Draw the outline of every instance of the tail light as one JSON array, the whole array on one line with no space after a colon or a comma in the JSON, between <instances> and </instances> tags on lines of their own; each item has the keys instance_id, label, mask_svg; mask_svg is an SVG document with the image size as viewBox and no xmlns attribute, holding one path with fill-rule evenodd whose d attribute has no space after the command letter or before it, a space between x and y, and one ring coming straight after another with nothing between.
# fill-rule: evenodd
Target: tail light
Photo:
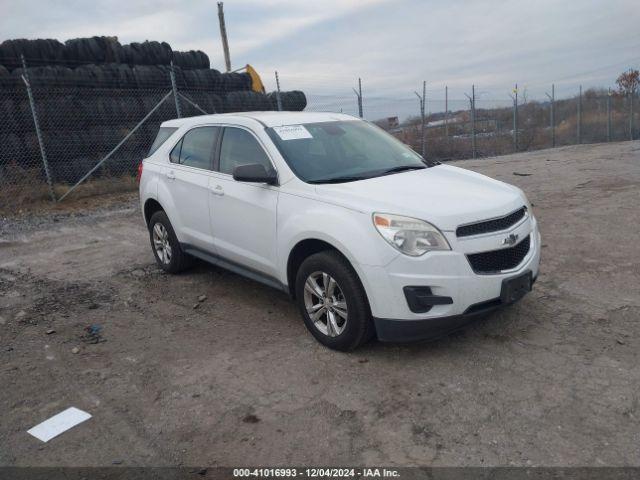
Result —
<instances>
[{"instance_id":1,"label":"tail light","mask_svg":"<svg viewBox=\"0 0 640 480\"><path fill-rule=\"evenodd\" d=\"M136 178L137 183L139 184L140 182L143 170L143 162L141 161L138 166Z\"/></svg>"}]
</instances>

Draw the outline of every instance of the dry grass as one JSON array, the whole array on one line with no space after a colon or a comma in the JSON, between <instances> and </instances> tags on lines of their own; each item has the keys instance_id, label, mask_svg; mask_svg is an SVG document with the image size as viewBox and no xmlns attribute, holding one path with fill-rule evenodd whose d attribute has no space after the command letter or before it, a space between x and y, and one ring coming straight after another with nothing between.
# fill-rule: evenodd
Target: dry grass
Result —
<instances>
[{"instance_id":1,"label":"dry grass","mask_svg":"<svg viewBox=\"0 0 640 480\"><path fill-rule=\"evenodd\" d=\"M4 183L0 189L0 213L9 214L46 210L56 206L76 204L79 200L100 195L111 194L117 195L124 192L133 192L137 190L137 183L134 177L127 175L115 177L102 177L88 180L79 186L60 202L52 202L49 187L42 177L42 172L38 169L19 169L15 167L9 172L5 172L7 178L14 179L9 183ZM54 184L53 189L56 200L60 198L69 191L70 185L62 184Z\"/></svg>"}]
</instances>

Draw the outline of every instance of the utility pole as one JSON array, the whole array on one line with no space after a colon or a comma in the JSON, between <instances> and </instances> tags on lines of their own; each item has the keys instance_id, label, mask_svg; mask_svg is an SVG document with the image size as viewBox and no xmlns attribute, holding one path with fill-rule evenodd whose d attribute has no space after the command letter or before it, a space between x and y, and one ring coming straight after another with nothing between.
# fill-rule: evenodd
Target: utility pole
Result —
<instances>
[{"instance_id":1,"label":"utility pole","mask_svg":"<svg viewBox=\"0 0 640 480\"><path fill-rule=\"evenodd\" d=\"M420 112L421 118L421 154L423 158L425 158L426 152L426 133L425 129L426 125L425 111L426 97L426 81L423 81L422 95L418 94L418 92L414 92L417 97L418 97L419 101Z\"/></svg>"},{"instance_id":2,"label":"utility pole","mask_svg":"<svg viewBox=\"0 0 640 480\"><path fill-rule=\"evenodd\" d=\"M225 21L223 7L223 2L217 2L218 10L218 14L220 30L221 37L223 46L223 50L225 59L226 71L227 73L231 71L231 62L230 58L228 41L227 37Z\"/></svg>"},{"instance_id":3,"label":"utility pole","mask_svg":"<svg viewBox=\"0 0 640 480\"><path fill-rule=\"evenodd\" d=\"M550 101L550 123L551 133L552 147L556 147L555 124L555 104L554 106L555 98L555 88L553 83L552 85L552 92L550 96L547 92L546 94Z\"/></svg>"},{"instance_id":4,"label":"utility pole","mask_svg":"<svg viewBox=\"0 0 640 480\"><path fill-rule=\"evenodd\" d=\"M581 129L582 125L582 85L580 85L579 88L579 95L577 107L577 144L581 144L582 137L582 133Z\"/></svg>"}]
</instances>

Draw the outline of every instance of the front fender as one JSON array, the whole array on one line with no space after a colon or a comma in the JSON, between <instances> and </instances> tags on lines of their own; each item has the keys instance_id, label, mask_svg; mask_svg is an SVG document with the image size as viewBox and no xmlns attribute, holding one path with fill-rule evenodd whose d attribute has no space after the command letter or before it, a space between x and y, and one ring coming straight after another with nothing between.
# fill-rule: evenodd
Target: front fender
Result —
<instances>
[{"instance_id":1,"label":"front fender","mask_svg":"<svg viewBox=\"0 0 640 480\"><path fill-rule=\"evenodd\" d=\"M311 199L286 194L281 196L278 207L278 257L280 281L284 284L288 284L287 273L287 264L290 253L299 242L309 239L321 240L331 245L344 255L354 268L367 292L370 291L369 282L361 266L385 266L399 255L376 231L369 214Z\"/></svg>"}]
</instances>

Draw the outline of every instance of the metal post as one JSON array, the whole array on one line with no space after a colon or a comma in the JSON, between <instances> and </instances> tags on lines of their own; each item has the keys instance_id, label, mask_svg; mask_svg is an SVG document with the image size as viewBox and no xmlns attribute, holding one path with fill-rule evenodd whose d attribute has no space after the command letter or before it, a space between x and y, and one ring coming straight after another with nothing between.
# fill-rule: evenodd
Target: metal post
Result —
<instances>
[{"instance_id":1,"label":"metal post","mask_svg":"<svg viewBox=\"0 0 640 480\"><path fill-rule=\"evenodd\" d=\"M354 89L353 90L356 95L359 114L359 118L363 118L363 114L362 95L362 87L361 78L359 78L358 81L358 90Z\"/></svg>"},{"instance_id":2,"label":"metal post","mask_svg":"<svg viewBox=\"0 0 640 480\"><path fill-rule=\"evenodd\" d=\"M611 142L612 137L611 106L611 88L609 88L607 98L606 109L607 107L607 142Z\"/></svg>"},{"instance_id":3,"label":"metal post","mask_svg":"<svg viewBox=\"0 0 640 480\"><path fill-rule=\"evenodd\" d=\"M515 84L513 100L514 104L513 113L513 130L514 134L513 138L514 142L514 151L518 153L518 87L517 83Z\"/></svg>"},{"instance_id":4,"label":"metal post","mask_svg":"<svg viewBox=\"0 0 640 480\"><path fill-rule=\"evenodd\" d=\"M363 111L362 92L362 85L361 78L359 78L358 81L358 91L359 115L360 118L363 118Z\"/></svg>"},{"instance_id":5,"label":"metal post","mask_svg":"<svg viewBox=\"0 0 640 480\"><path fill-rule=\"evenodd\" d=\"M551 111L552 143L552 147L556 147L556 137L555 124L556 126L555 119L555 86L556 85L552 84L552 92Z\"/></svg>"},{"instance_id":6,"label":"metal post","mask_svg":"<svg viewBox=\"0 0 640 480\"><path fill-rule=\"evenodd\" d=\"M555 98L555 88L553 83L552 86L552 91L551 95L546 94L550 101L550 123L551 133L552 147L556 147L555 126L555 104L554 106Z\"/></svg>"},{"instance_id":7,"label":"metal post","mask_svg":"<svg viewBox=\"0 0 640 480\"><path fill-rule=\"evenodd\" d=\"M448 86L445 86L445 115L444 119L445 127L445 137L447 141L449 136L448 133Z\"/></svg>"},{"instance_id":8,"label":"metal post","mask_svg":"<svg viewBox=\"0 0 640 480\"><path fill-rule=\"evenodd\" d=\"M421 120L421 154L424 159L426 152L426 121L425 115L426 93L426 81L423 81L423 86L422 95L418 94L418 92L414 92L419 100L419 104Z\"/></svg>"},{"instance_id":9,"label":"metal post","mask_svg":"<svg viewBox=\"0 0 640 480\"><path fill-rule=\"evenodd\" d=\"M476 159L476 144L475 121L475 85L472 85L472 95L470 96L465 93L465 95L469 99L470 105L471 124L472 144L472 158Z\"/></svg>"},{"instance_id":10,"label":"metal post","mask_svg":"<svg viewBox=\"0 0 640 480\"><path fill-rule=\"evenodd\" d=\"M476 144L476 127L475 123L476 121L475 98L475 85L472 85L472 110L471 112L472 116L471 121L472 119L472 155L475 160L477 155Z\"/></svg>"},{"instance_id":11,"label":"metal post","mask_svg":"<svg viewBox=\"0 0 640 480\"><path fill-rule=\"evenodd\" d=\"M50 195L52 201L55 202L56 200L54 191L43 139L39 124L39 121L37 116L36 107L28 75L27 67L24 55L21 54L21 59L23 70L22 79L25 84L27 90L30 107L35 128L40 151Z\"/></svg>"},{"instance_id":12,"label":"metal post","mask_svg":"<svg viewBox=\"0 0 640 480\"><path fill-rule=\"evenodd\" d=\"M582 139L582 87L580 84L579 89L579 95L577 109L577 143L581 145Z\"/></svg>"},{"instance_id":13,"label":"metal post","mask_svg":"<svg viewBox=\"0 0 640 480\"><path fill-rule=\"evenodd\" d=\"M220 31L223 47L224 56L225 58L226 72L231 72L231 63L226 28L223 7L223 2L217 2L218 11L218 15L219 21Z\"/></svg>"},{"instance_id":14,"label":"metal post","mask_svg":"<svg viewBox=\"0 0 640 480\"><path fill-rule=\"evenodd\" d=\"M278 111L282 111L282 104L280 90L280 86L278 73L279 72L275 71L275 77L277 89L276 88L276 93L277 107Z\"/></svg>"},{"instance_id":15,"label":"metal post","mask_svg":"<svg viewBox=\"0 0 640 480\"><path fill-rule=\"evenodd\" d=\"M170 75L172 88L175 104L178 119L182 117L182 116L179 98L176 81L173 60L170 63Z\"/></svg>"},{"instance_id":16,"label":"metal post","mask_svg":"<svg viewBox=\"0 0 640 480\"><path fill-rule=\"evenodd\" d=\"M633 100L634 100L633 96L634 92L630 90L629 95L629 131L630 139L632 142L634 138L633 133L633 117L634 113L633 108Z\"/></svg>"}]
</instances>

